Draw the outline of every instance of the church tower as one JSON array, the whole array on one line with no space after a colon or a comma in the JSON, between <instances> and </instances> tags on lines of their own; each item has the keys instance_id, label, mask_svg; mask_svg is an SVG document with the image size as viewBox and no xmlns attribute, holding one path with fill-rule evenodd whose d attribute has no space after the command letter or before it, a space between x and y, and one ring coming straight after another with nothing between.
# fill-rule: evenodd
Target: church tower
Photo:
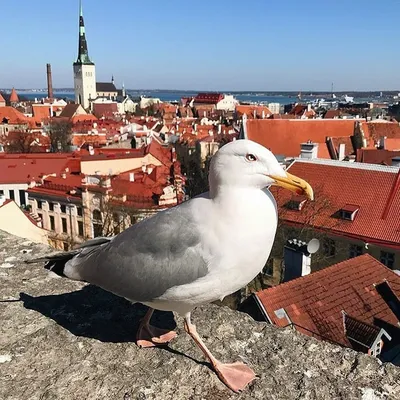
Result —
<instances>
[{"instance_id":1,"label":"church tower","mask_svg":"<svg viewBox=\"0 0 400 400\"><path fill-rule=\"evenodd\" d=\"M75 103L80 104L86 109L90 108L92 99L93 101L97 96L96 87L95 64L89 59L85 30L81 1L80 4L79 29L78 57L76 62L73 63L74 78Z\"/></svg>"}]
</instances>

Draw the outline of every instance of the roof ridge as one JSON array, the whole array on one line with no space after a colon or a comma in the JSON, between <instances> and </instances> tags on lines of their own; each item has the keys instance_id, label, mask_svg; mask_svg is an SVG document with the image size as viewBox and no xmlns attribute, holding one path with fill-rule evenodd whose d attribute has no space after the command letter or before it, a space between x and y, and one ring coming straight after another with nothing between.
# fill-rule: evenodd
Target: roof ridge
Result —
<instances>
[{"instance_id":1,"label":"roof ridge","mask_svg":"<svg viewBox=\"0 0 400 400\"><path fill-rule=\"evenodd\" d=\"M374 261L378 262L380 264L388 270L392 272L396 277L400 278L400 276L398 275L392 270L383 264L378 260L372 256L368 253L367 253L362 254L362 255L342 261L326 267L313 273L302 276L294 279L287 282L284 282L276 286L269 288L261 290L260 292L264 292L273 289L279 288L284 286L288 286L289 284L293 284L293 282L299 282L299 280L303 280L307 278L309 279L310 276L318 276L330 269L342 264L350 261L351 260L356 260L362 258L367 258Z\"/></svg>"},{"instance_id":2,"label":"roof ridge","mask_svg":"<svg viewBox=\"0 0 400 400\"><path fill-rule=\"evenodd\" d=\"M371 170L379 172L397 173L400 171L400 167L374 164L353 162L345 161L334 160L324 159L307 159L296 157L294 157L291 166L296 162L303 163L315 164L331 166L367 170Z\"/></svg>"}]
</instances>

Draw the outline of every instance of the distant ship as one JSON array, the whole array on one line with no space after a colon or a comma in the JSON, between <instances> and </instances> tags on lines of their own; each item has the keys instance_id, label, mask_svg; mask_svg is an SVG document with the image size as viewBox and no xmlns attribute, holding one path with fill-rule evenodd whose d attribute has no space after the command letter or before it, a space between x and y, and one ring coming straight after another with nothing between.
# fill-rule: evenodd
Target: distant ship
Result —
<instances>
[{"instance_id":1,"label":"distant ship","mask_svg":"<svg viewBox=\"0 0 400 400\"><path fill-rule=\"evenodd\" d=\"M353 97L346 95L344 97L345 102L349 103L353 103L354 101L354 97Z\"/></svg>"}]
</instances>

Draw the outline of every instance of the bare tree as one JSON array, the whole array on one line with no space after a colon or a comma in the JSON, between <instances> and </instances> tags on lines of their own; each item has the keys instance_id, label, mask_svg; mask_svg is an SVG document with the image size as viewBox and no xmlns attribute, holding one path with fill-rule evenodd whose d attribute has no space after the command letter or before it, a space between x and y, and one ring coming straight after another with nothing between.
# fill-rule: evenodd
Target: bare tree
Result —
<instances>
[{"instance_id":1,"label":"bare tree","mask_svg":"<svg viewBox=\"0 0 400 400\"><path fill-rule=\"evenodd\" d=\"M49 124L47 131L50 140L51 152L69 152L72 141L72 123L69 121L61 119L52 119Z\"/></svg>"},{"instance_id":2,"label":"bare tree","mask_svg":"<svg viewBox=\"0 0 400 400\"><path fill-rule=\"evenodd\" d=\"M32 153L32 144L35 140L35 134L28 131L13 131L9 132L7 136L3 135L2 141L7 152L10 153Z\"/></svg>"}]
</instances>

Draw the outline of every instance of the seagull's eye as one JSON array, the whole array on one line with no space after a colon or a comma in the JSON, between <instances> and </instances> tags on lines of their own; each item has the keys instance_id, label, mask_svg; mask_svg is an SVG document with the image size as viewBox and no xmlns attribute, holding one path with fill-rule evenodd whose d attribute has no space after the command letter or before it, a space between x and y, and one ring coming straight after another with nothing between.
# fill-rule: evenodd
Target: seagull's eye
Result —
<instances>
[{"instance_id":1,"label":"seagull's eye","mask_svg":"<svg viewBox=\"0 0 400 400\"><path fill-rule=\"evenodd\" d=\"M246 154L246 160L250 161L252 162L257 160L257 157L253 154Z\"/></svg>"}]
</instances>

